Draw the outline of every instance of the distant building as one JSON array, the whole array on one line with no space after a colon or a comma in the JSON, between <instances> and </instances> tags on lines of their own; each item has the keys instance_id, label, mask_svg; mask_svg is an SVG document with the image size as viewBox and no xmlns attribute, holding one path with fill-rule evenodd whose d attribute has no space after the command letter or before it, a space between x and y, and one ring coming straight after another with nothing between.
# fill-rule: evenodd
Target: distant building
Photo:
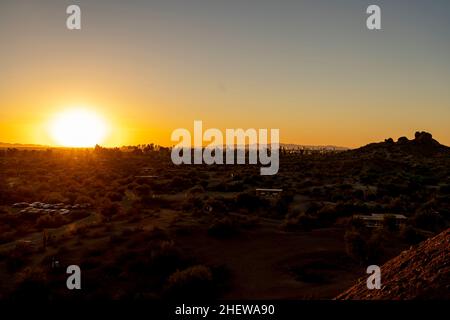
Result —
<instances>
[{"instance_id":1,"label":"distant building","mask_svg":"<svg viewBox=\"0 0 450 320\"><path fill-rule=\"evenodd\" d=\"M13 206L15 208L25 208L30 206L30 204L25 202L22 202L18 203L14 203Z\"/></svg>"},{"instance_id":2,"label":"distant building","mask_svg":"<svg viewBox=\"0 0 450 320\"><path fill-rule=\"evenodd\" d=\"M24 208L18 212L24 214L30 214L28 213L37 214L35 213L41 214L45 213L50 214L59 214L64 215L69 214L73 210L81 210L90 208L93 206L89 203L86 203L70 205L69 204L65 205L64 203L53 204L49 204L38 202L34 202L30 204L24 202L20 203L13 204L13 208Z\"/></svg>"},{"instance_id":3,"label":"distant building","mask_svg":"<svg viewBox=\"0 0 450 320\"><path fill-rule=\"evenodd\" d=\"M138 175L140 176L135 176L135 178L139 178L150 179L154 179L160 177L156 175Z\"/></svg>"},{"instance_id":4,"label":"distant building","mask_svg":"<svg viewBox=\"0 0 450 320\"><path fill-rule=\"evenodd\" d=\"M256 191L256 195L263 198L270 199L277 199L280 197L283 190L284 189L273 189L257 188Z\"/></svg>"},{"instance_id":5,"label":"distant building","mask_svg":"<svg viewBox=\"0 0 450 320\"><path fill-rule=\"evenodd\" d=\"M397 225L400 225L404 223L407 219L407 217L403 215L399 214L383 214L373 213L370 215L354 215L353 218L361 220L365 225L367 227L375 228L382 227L384 222L385 218L390 218L394 219Z\"/></svg>"}]
</instances>

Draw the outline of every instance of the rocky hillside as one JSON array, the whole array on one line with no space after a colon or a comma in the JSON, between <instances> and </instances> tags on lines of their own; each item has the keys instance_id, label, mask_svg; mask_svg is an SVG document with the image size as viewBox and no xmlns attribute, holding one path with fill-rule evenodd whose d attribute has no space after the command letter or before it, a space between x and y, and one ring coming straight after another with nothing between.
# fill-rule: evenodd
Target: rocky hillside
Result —
<instances>
[{"instance_id":1,"label":"rocky hillside","mask_svg":"<svg viewBox=\"0 0 450 320\"><path fill-rule=\"evenodd\" d=\"M434 237L427 240L403 252L398 256L384 264L381 268L381 278L382 288L379 290L368 290L366 284L366 278L360 278L357 284L337 297L336 299L369 300L397 300L420 299L450 299L450 229L447 230Z\"/></svg>"},{"instance_id":2,"label":"rocky hillside","mask_svg":"<svg viewBox=\"0 0 450 320\"><path fill-rule=\"evenodd\" d=\"M410 140L406 137L400 137L396 142L391 138L387 139L383 142L377 143L372 143L360 148L351 151L349 152L360 155L363 154L369 154L382 152L386 154L388 157L392 155L398 155L403 156L407 155L422 156L426 157L439 155L444 156L450 156L450 148L441 144L433 138L431 134L427 132L416 132L414 139Z\"/></svg>"}]
</instances>

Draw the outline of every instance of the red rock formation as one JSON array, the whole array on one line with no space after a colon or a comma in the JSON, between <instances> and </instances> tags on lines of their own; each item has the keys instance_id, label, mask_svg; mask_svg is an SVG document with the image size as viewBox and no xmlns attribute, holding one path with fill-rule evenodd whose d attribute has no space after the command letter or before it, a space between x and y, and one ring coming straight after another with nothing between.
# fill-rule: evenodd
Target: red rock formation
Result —
<instances>
[{"instance_id":1,"label":"red rock formation","mask_svg":"<svg viewBox=\"0 0 450 320\"><path fill-rule=\"evenodd\" d=\"M368 290L366 283L366 278L359 279L357 284L338 296L336 299L369 300L398 300L421 299L442 299L446 300L450 299L450 228L438 235L410 248L386 263L381 268L381 290Z\"/></svg>"}]
</instances>

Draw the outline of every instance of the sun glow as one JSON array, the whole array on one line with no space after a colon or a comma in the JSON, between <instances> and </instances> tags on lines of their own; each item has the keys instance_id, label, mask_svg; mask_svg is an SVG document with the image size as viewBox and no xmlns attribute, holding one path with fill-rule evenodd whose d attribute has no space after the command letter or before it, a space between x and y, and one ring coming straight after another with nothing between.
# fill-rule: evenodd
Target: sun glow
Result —
<instances>
[{"instance_id":1,"label":"sun glow","mask_svg":"<svg viewBox=\"0 0 450 320\"><path fill-rule=\"evenodd\" d=\"M50 124L49 129L51 137L57 145L67 147L92 147L103 142L107 134L107 126L104 120L98 115L90 110L82 109L71 109L56 115Z\"/></svg>"}]
</instances>

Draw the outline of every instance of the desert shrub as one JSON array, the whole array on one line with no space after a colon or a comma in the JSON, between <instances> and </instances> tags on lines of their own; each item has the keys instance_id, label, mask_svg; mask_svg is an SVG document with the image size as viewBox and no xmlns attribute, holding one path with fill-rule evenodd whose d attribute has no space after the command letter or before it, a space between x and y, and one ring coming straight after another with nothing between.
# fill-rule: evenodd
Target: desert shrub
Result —
<instances>
[{"instance_id":1,"label":"desert shrub","mask_svg":"<svg viewBox=\"0 0 450 320\"><path fill-rule=\"evenodd\" d=\"M278 216L284 216L288 211L289 205L292 201L293 199L293 195L289 193L284 193L276 202L274 208L277 215Z\"/></svg>"},{"instance_id":2,"label":"desert shrub","mask_svg":"<svg viewBox=\"0 0 450 320\"><path fill-rule=\"evenodd\" d=\"M212 208L212 212L215 214L219 214L224 213L228 211L228 207L225 199L219 198L215 198L217 199L211 199L205 202L205 206L209 206Z\"/></svg>"},{"instance_id":3,"label":"desert shrub","mask_svg":"<svg viewBox=\"0 0 450 320\"><path fill-rule=\"evenodd\" d=\"M401 236L407 243L412 244L416 244L426 239L426 235L425 235L410 225L403 225L400 229L400 234Z\"/></svg>"},{"instance_id":4,"label":"desert shrub","mask_svg":"<svg viewBox=\"0 0 450 320\"><path fill-rule=\"evenodd\" d=\"M127 215L131 217L140 215L143 211L143 209L140 203L138 202L132 202L131 206L130 207L126 212Z\"/></svg>"},{"instance_id":5,"label":"desert shrub","mask_svg":"<svg viewBox=\"0 0 450 320\"><path fill-rule=\"evenodd\" d=\"M345 200L345 197L340 193L332 193L332 196L331 194L330 200L334 202L343 201Z\"/></svg>"},{"instance_id":6,"label":"desert shrub","mask_svg":"<svg viewBox=\"0 0 450 320\"><path fill-rule=\"evenodd\" d=\"M148 196L143 196L141 199L141 203L144 207L149 208L155 209L164 208L168 208L172 205L171 201L168 200L160 196L150 195Z\"/></svg>"},{"instance_id":7,"label":"desert shrub","mask_svg":"<svg viewBox=\"0 0 450 320\"><path fill-rule=\"evenodd\" d=\"M132 236L135 232L136 231L131 228L124 228L121 233L121 236L126 237Z\"/></svg>"},{"instance_id":8,"label":"desert shrub","mask_svg":"<svg viewBox=\"0 0 450 320\"><path fill-rule=\"evenodd\" d=\"M303 214L298 217L298 223L299 227L303 230L311 230L311 229L319 227L317 218L310 215L304 214Z\"/></svg>"},{"instance_id":9,"label":"desert shrub","mask_svg":"<svg viewBox=\"0 0 450 320\"><path fill-rule=\"evenodd\" d=\"M166 231L162 229L157 227L153 227L153 228L149 230L145 230L145 231L135 235L132 237L127 245L127 247L131 249L133 248L142 246L144 244L150 243L154 243L157 241L168 241L170 240L169 236Z\"/></svg>"},{"instance_id":10,"label":"desert shrub","mask_svg":"<svg viewBox=\"0 0 450 320\"><path fill-rule=\"evenodd\" d=\"M362 219L349 217L349 222L348 226L354 230L358 231L359 232L365 232L367 229L365 224L363 220Z\"/></svg>"},{"instance_id":11,"label":"desert shrub","mask_svg":"<svg viewBox=\"0 0 450 320\"><path fill-rule=\"evenodd\" d=\"M412 220L413 225L417 228L422 229L429 231L436 232L440 231L446 227L446 222L444 218L439 213L429 210L419 210L414 216Z\"/></svg>"},{"instance_id":12,"label":"desert shrub","mask_svg":"<svg viewBox=\"0 0 450 320\"><path fill-rule=\"evenodd\" d=\"M148 196L150 194L151 188L146 184L142 184L144 185L140 185L135 188L136 193L140 196Z\"/></svg>"},{"instance_id":13,"label":"desert shrub","mask_svg":"<svg viewBox=\"0 0 450 320\"><path fill-rule=\"evenodd\" d=\"M94 204L94 202L92 198L86 195L80 195L76 197L75 203L80 204Z\"/></svg>"},{"instance_id":14,"label":"desert shrub","mask_svg":"<svg viewBox=\"0 0 450 320\"><path fill-rule=\"evenodd\" d=\"M347 254L352 258L357 261L361 263L377 263L383 257L384 251L385 240L382 232L375 232L367 234L355 229L351 229L346 231L345 236L345 242Z\"/></svg>"},{"instance_id":15,"label":"desert shrub","mask_svg":"<svg viewBox=\"0 0 450 320\"><path fill-rule=\"evenodd\" d=\"M239 226L242 228L248 229L253 228L259 225L260 224L260 220L258 216L252 215L246 215L246 216L239 219Z\"/></svg>"},{"instance_id":16,"label":"desert shrub","mask_svg":"<svg viewBox=\"0 0 450 320\"><path fill-rule=\"evenodd\" d=\"M337 204L336 211L342 216L349 216L356 213L365 212L367 211L367 207L365 203L360 201L347 201L349 202L339 203Z\"/></svg>"},{"instance_id":17,"label":"desert shrub","mask_svg":"<svg viewBox=\"0 0 450 320\"><path fill-rule=\"evenodd\" d=\"M402 184L387 182L384 181L378 184L378 194L381 195L387 195L393 197L395 197L405 193L405 186L401 185Z\"/></svg>"},{"instance_id":18,"label":"desert shrub","mask_svg":"<svg viewBox=\"0 0 450 320\"><path fill-rule=\"evenodd\" d=\"M339 216L339 212L337 209L336 205L332 204L327 204L318 210L316 214L318 221L319 225L323 227L324 226L328 226L334 223Z\"/></svg>"},{"instance_id":19,"label":"desert shrub","mask_svg":"<svg viewBox=\"0 0 450 320\"><path fill-rule=\"evenodd\" d=\"M23 267L28 263L30 255L33 251L33 248L31 244L24 242L18 242L15 247L15 248L10 250L10 251L5 253L5 260L6 266L8 271L13 272L17 271Z\"/></svg>"},{"instance_id":20,"label":"desert shrub","mask_svg":"<svg viewBox=\"0 0 450 320\"><path fill-rule=\"evenodd\" d=\"M386 215L383 219L383 229L389 232L393 232L398 231L398 227L397 222L395 217L390 215Z\"/></svg>"},{"instance_id":21,"label":"desert shrub","mask_svg":"<svg viewBox=\"0 0 450 320\"><path fill-rule=\"evenodd\" d=\"M48 301L50 294L50 289L48 285L48 281L46 272L42 269L32 269L28 268L22 272L18 276L18 284L15 290L11 295L14 301L32 301L34 302L39 301Z\"/></svg>"},{"instance_id":22,"label":"desert shrub","mask_svg":"<svg viewBox=\"0 0 450 320\"><path fill-rule=\"evenodd\" d=\"M47 203L63 203L67 201L67 199L59 192L52 191L52 192L46 194L46 195L43 199L44 202Z\"/></svg>"},{"instance_id":23,"label":"desert shrub","mask_svg":"<svg viewBox=\"0 0 450 320\"><path fill-rule=\"evenodd\" d=\"M122 243L126 241L126 239L125 237L121 235L114 234L110 236L109 239L110 244L118 244Z\"/></svg>"},{"instance_id":24,"label":"desert shrub","mask_svg":"<svg viewBox=\"0 0 450 320\"><path fill-rule=\"evenodd\" d=\"M151 270L152 270L164 273L168 273L172 272L178 268L183 267L185 263L185 260L182 255L179 249L175 245L174 241L161 241L155 246L151 246L150 259L149 261Z\"/></svg>"},{"instance_id":25,"label":"desert shrub","mask_svg":"<svg viewBox=\"0 0 450 320\"><path fill-rule=\"evenodd\" d=\"M111 221L112 217L120 213L120 210L121 208L119 204L115 202L105 201L100 209L100 213L107 221Z\"/></svg>"},{"instance_id":26,"label":"desert shrub","mask_svg":"<svg viewBox=\"0 0 450 320\"><path fill-rule=\"evenodd\" d=\"M29 185L22 185L17 187L14 191L14 192L9 193L9 197L7 200L10 202L17 202L28 201L29 199L33 199L37 198L37 195L34 189Z\"/></svg>"},{"instance_id":27,"label":"desert shrub","mask_svg":"<svg viewBox=\"0 0 450 320\"><path fill-rule=\"evenodd\" d=\"M307 214L303 213L302 212L299 216L295 217L287 218L282 225L282 229L286 230L287 231L295 231L299 230L304 231L309 231L319 226L317 218Z\"/></svg>"},{"instance_id":28,"label":"desert shrub","mask_svg":"<svg viewBox=\"0 0 450 320\"><path fill-rule=\"evenodd\" d=\"M384 255L385 251L384 249L386 240L385 239L383 230L379 231L373 231L366 243L367 252L366 255L366 261L371 264L380 262Z\"/></svg>"},{"instance_id":29,"label":"desert shrub","mask_svg":"<svg viewBox=\"0 0 450 320\"><path fill-rule=\"evenodd\" d=\"M76 211L72 211L67 217L72 221L77 221L85 218L91 215L90 214L88 211L84 210L78 210Z\"/></svg>"},{"instance_id":30,"label":"desert shrub","mask_svg":"<svg viewBox=\"0 0 450 320\"><path fill-rule=\"evenodd\" d=\"M286 217L281 227L282 229L288 231L293 231L298 230L298 221L296 217Z\"/></svg>"},{"instance_id":31,"label":"desert shrub","mask_svg":"<svg viewBox=\"0 0 450 320\"><path fill-rule=\"evenodd\" d=\"M186 199L185 199L181 205L181 209L187 211L194 211L196 212L201 210L205 205L205 204L201 198L197 195L189 194Z\"/></svg>"},{"instance_id":32,"label":"desert shrub","mask_svg":"<svg viewBox=\"0 0 450 320\"><path fill-rule=\"evenodd\" d=\"M204 189L201 185L197 185L193 187L188 190L188 193L193 195L198 194L202 194L206 191Z\"/></svg>"},{"instance_id":33,"label":"desert shrub","mask_svg":"<svg viewBox=\"0 0 450 320\"><path fill-rule=\"evenodd\" d=\"M294 208L290 210L289 210L287 214L285 216L286 221L288 219L295 218L304 213L300 208Z\"/></svg>"},{"instance_id":34,"label":"desert shrub","mask_svg":"<svg viewBox=\"0 0 450 320\"><path fill-rule=\"evenodd\" d=\"M225 182L221 181L220 182L212 181L214 182L210 182L207 189L210 191L222 192L226 192L226 186Z\"/></svg>"},{"instance_id":35,"label":"desert shrub","mask_svg":"<svg viewBox=\"0 0 450 320\"><path fill-rule=\"evenodd\" d=\"M324 193L324 189L321 187L313 187L311 190L311 195L317 197L319 197L323 195Z\"/></svg>"},{"instance_id":36,"label":"desert shrub","mask_svg":"<svg viewBox=\"0 0 450 320\"><path fill-rule=\"evenodd\" d=\"M365 239L363 237L360 233L354 230L348 230L345 234L345 240L346 250L348 255L356 260L361 262L365 260L366 256L366 251L367 251Z\"/></svg>"},{"instance_id":37,"label":"desert shrub","mask_svg":"<svg viewBox=\"0 0 450 320\"><path fill-rule=\"evenodd\" d=\"M234 181L227 183L225 186L225 191L228 192L242 192L244 189L244 183L241 181Z\"/></svg>"},{"instance_id":38,"label":"desert shrub","mask_svg":"<svg viewBox=\"0 0 450 320\"><path fill-rule=\"evenodd\" d=\"M250 210L255 209L259 207L261 203L261 200L255 194L246 192L245 193L241 193L237 195L236 202L237 206L241 208L245 208Z\"/></svg>"},{"instance_id":39,"label":"desert shrub","mask_svg":"<svg viewBox=\"0 0 450 320\"><path fill-rule=\"evenodd\" d=\"M4 232L0 233L0 244L8 243L14 240L14 232L10 231L12 232Z\"/></svg>"},{"instance_id":40,"label":"desert shrub","mask_svg":"<svg viewBox=\"0 0 450 320\"><path fill-rule=\"evenodd\" d=\"M38 218L36 222L36 226L40 229L49 228L57 228L63 225L67 224L67 222L68 222L66 218L58 214L47 214Z\"/></svg>"},{"instance_id":41,"label":"desert shrub","mask_svg":"<svg viewBox=\"0 0 450 320\"><path fill-rule=\"evenodd\" d=\"M106 196L110 201L115 202L120 202L122 200L123 196L121 193L117 192L108 192Z\"/></svg>"},{"instance_id":42,"label":"desert shrub","mask_svg":"<svg viewBox=\"0 0 450 320\"><path fill-rule=\"evenodd\" d=\"M7 212L0 215L0 223L5 225L9 225L11 227L16 227L20 225L20 224L24 222L20 220L19 215L12 214Z\"/></svg>"},{"instance_id":43,"label":"desert shrub","mask_svg":"<svg viewBox=\"0 0 450 320\"><path fill-rule=\"evenodd\" d=\"M168 189L174 192L177 192L185 190L192 186L193 182L192 179L184 178L176 176L168 183L167 188Z\"/></svg>"},{"instance_id":44,"label":"desert shrub","mask_svg":"<svg viewBox=\"0 0 450 320\"><path fill-rule=\"evenodd\" d=\"M357 189L353 191L352 196L357 199L362 200L364 200L365 195L363 190L359 189Z\"/></svg>"},{"instance_id":45,"label":"desert shrub","mask_svg":"<svg viewBox=\"0 0 450 320\"><path fill-rule=\"evenodd\" d=\"M89 226L85 224L70 224L67 231L69 236L72 235L84 236L87 234Z\"/></svg>"},{"instance_id":46,"label":"desert shrub","mask_svg":"<svg viewBox=\"0 0 450 320\"><path fill-rule=\"evenodd\" d=\"M177 271L168 278L166 286L166 293L168 297L175 299L210 299L214 291L213 279L213 275L209 267L201 265L196 265L181 271Z\"/></svg>"}]
</instances>

